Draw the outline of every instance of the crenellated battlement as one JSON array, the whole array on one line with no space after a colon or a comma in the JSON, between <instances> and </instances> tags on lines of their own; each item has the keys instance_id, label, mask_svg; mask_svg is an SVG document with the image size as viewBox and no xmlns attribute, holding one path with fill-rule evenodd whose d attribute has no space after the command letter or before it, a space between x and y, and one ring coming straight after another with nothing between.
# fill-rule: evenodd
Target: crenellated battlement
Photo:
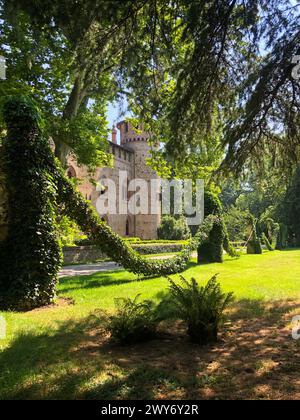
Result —
<instances>
[{"instance_id":1,"label":"crenellated battlement","mask_svg":"<svg viewBox=\"0 0 300 420\"><path fill-rule=\"evenodd\" d=\"M151 136L151 134L150 133L145 131L142 125L140 125L138 129L133 126L131 122L126 121L122 121L117 124L117 128L119 129L120 133L120 139L121 145L122 145L135 142L143 142L147 143L147 142Z\"/></svg>"}]
</instances>

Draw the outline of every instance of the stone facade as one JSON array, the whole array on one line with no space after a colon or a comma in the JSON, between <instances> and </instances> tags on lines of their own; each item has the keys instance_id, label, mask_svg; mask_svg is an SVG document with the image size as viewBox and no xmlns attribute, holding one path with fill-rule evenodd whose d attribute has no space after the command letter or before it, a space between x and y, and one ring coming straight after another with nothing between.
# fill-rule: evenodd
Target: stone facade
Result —
<instances>
[{"instance_id":1,"label":"stone facade","mask_svg":"<svg viewBox=\"0 0 300 420\"><path fill-rule=\"evenodd\" d=\"M6 237L8 229L8 215L7 196L6 188L5 175L3 169L2 152L0 146L0 241L3 241Z\"/></svg>"},{"instance_id":2,"label":"stone facade","mask_svg":"<svg viewBox=\"0 0 300 420\"><path fill-rule=\"evenodd\" d=\"M105 179L113 180L117 188L117 210L119 206L119 193L127 203L132 196L133 192L121 191L125 187L120 186L119 177L119 171L127 171L128 183L134 179L140 179L146 181L148 185L148 209L147 214L113 214L109 214L101 215L107 222L115 232L122 236L138 237L142 239L157 239L157 229L161 222L160 208L159 179L156 173L146 165L146 160L150 155L150 148L148 141L150 134L141 129L136 132L129 122L123 121L116 126L120 131L120 144L117 143L117 131L114 127L112 134L112 139L109 143L110 150L114 157L114 168L98 168L95 173L93 179L97 184ZM96 208L96 203L101 193L97 190L88 173L87 168L78 166L73 158L69 158L69 167L67 173L69 177L76 177L79 181L78 189L87 200L91 201L92 205ZM155 197L157 208L159 208L158 214L151 214L151 190L150 185L156 183L156 190Z\"/></svg>"}]
</instances>

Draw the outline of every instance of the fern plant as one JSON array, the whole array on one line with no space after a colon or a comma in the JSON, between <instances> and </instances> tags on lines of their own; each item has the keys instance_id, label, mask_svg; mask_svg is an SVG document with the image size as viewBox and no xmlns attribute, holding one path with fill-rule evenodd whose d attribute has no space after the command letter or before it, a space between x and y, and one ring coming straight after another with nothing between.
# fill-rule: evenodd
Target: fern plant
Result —
<instances>
[{"instance_id":1,"label":"fern plant","mask_svg":"<svg viewBox=\"0 0 300 420\"><path fill-rule=\"evenodd\" d=\"M217 280L217 274L210 279L205 287L200 287L193 277L189 282L181 275L182 285L176 283L170 278L170 291L175 310L176 316L186 322L189 336L192 341L201 344L205 344L217 341L219 329L224 321L224 312L233 300L233 293L226 294L222 292L220 284Z\"/></svg>"},{"instance_id":2,"label":"fern plant","mask_svg":"<svg viewBox=\"0 0 300 420\"><path fill-rule=\"evenodd\" d=\"M156 334L158 322L155 313L155 304L149 300L140 301L140 295L137 295L134 299L126 298L121 298L115 299L116 313L108 317L106 324L106 328L110 333L112 338L122 344L129 344L148 341L148 340L153 338Z\"/></svg>"}]
</instances>

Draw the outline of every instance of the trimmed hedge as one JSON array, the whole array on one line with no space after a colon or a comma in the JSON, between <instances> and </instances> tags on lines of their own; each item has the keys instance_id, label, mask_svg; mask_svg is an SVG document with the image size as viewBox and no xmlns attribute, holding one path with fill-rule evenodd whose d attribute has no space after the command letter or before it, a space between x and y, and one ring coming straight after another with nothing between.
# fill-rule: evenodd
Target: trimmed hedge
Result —
<instances>
[{"instance_id":1,"label":"trimmed hedge","mask_svg":"<svg viewBox=\"0 0 300 420\"><path fill-rule=\"evenodd\" d=\"M144 240L137 238L123 238L123 240L127 243L128 243L133 247L143 245L147 246L148 245L181 245L183 246L188 245L189 241L185 240L180 240L176 241L170 240ZM75 241L75 245L78 246L90 246L95 245L94 241L88 238L83 239Z\"/></svg>"},{"instance_id":2,"label":"trimmed hedge","mask_svg":"<svg viewBox=\"0 0 300 420\"><path fill-rule=\"evenodd\" d=\"M183 250L184 246L183 244L177 243L170 244L166 243L160 243L162 244L156 243L152 243L154 244L133 244L132 247L135 250L141 255L161 254L162 253L173 253L180 252Z\"/></svg>"}]
</instances>

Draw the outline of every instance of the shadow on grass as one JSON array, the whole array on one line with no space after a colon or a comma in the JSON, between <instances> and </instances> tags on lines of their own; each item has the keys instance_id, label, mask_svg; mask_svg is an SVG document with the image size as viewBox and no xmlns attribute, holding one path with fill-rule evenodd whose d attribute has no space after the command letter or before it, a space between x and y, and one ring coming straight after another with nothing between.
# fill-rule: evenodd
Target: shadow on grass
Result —
<instances>
[{"instance_id":1,"label":"shadow on grass","mask_svg":"<svg viewBox=\"0 0 300 420\"><path fill-rule=\"evenodd\" d=\"M101 272L93 274L86 276L77 276L71 277L61 278L59 283L60 283L61 288L59 292L62 295L74 291L84 289L91 289L109 286L114 286L136 282L152 280L161 277L157 276L139 276L129 272L125 271L109 271L105 272ZM197 262L189 262L186 270L198 266Z\"/></svg>"},{"instance_id":2,"label":"shadow on grass","mask_svg":"<svg viewBox=\"0 0 300 420\"><path fill-rule=\"evenodd\" d=\"M82 289L90 289L103 287L115 285L119 285L126 284L138 281L140 279L133 274L128 273L128 277L118 279L118 275L116 271L115 273L109 272L103 273L99 273L87 276L79 276L61 279L60 282L61 288L60 293L63 294L74 291Z\"/></svg>"},{"instance_id":3,"label":"shadow on grass","mask_svg":"<svg viewBox=\"0 0 300 420\"><path fill-rule=\"evenodd\" d=\"M204 399L293 398L297 395L300 367L299 344L291 339L290 332L286 330L288 313L299 308L298 302L277 302L273 304L244 300L236 303L230 315L231 322L228 331L224 331L216 345L201 347L190 343L186 337L184 325L175 321L160 327L167 332L158 339L143 344L124 347L111 344L103 330L103 323L100 317L91 316L77 322L70 321L58 324L57 328L46 332L32 332L17 336L10 346L0 353L0 399L94 399L98 400L113 399Z\"/></svg>"},{"instance_id":4,"label":"shadow on grass","mask_svg":"<svg viewBox=\"0 0 300 420\"><path fill-rule=\"evenodd\" d=\"M11 346L0 352L0 399L12 399L59 398L64 396L68 398L72 397L76 391L76 388L82 383L87 373L75 368L77 363L70 363L74 349L82 343L88 341L88 332L93 329L99 328L99 320L92 315L81 322L74 322L70 321L59 324L56 330L43 333L28 333L19 335L11 344Z\"/></svg>"},{"instance_id":5,"label":"shadow on grass","mask_svg":"<svg viewBox=\"0 0 300 420\"><path fill-rule=\"evenodd\" d=\"M233 322L240 319L257 319L262 318L276 322L283 316L281 315L298 310L300 314L300 302L294 302L290 300L282 301L268 302L261 300L241 299L243 300L236 301L235 304L230 312L230 317Z\"/></svg>"},{"instance_id":6,"label":"shadow on grass","mask_svg":"<svg viewBox=\"0 0 300 420\"><path fill-rule=\"evenodd\" d=\"M287 252L295 251L300 252L300 248L299 247L297 248L290 248L280 249L276 249L276 251L277 251L284 252L282 253L289 251Z\"/></svg>"}]
</instances>

